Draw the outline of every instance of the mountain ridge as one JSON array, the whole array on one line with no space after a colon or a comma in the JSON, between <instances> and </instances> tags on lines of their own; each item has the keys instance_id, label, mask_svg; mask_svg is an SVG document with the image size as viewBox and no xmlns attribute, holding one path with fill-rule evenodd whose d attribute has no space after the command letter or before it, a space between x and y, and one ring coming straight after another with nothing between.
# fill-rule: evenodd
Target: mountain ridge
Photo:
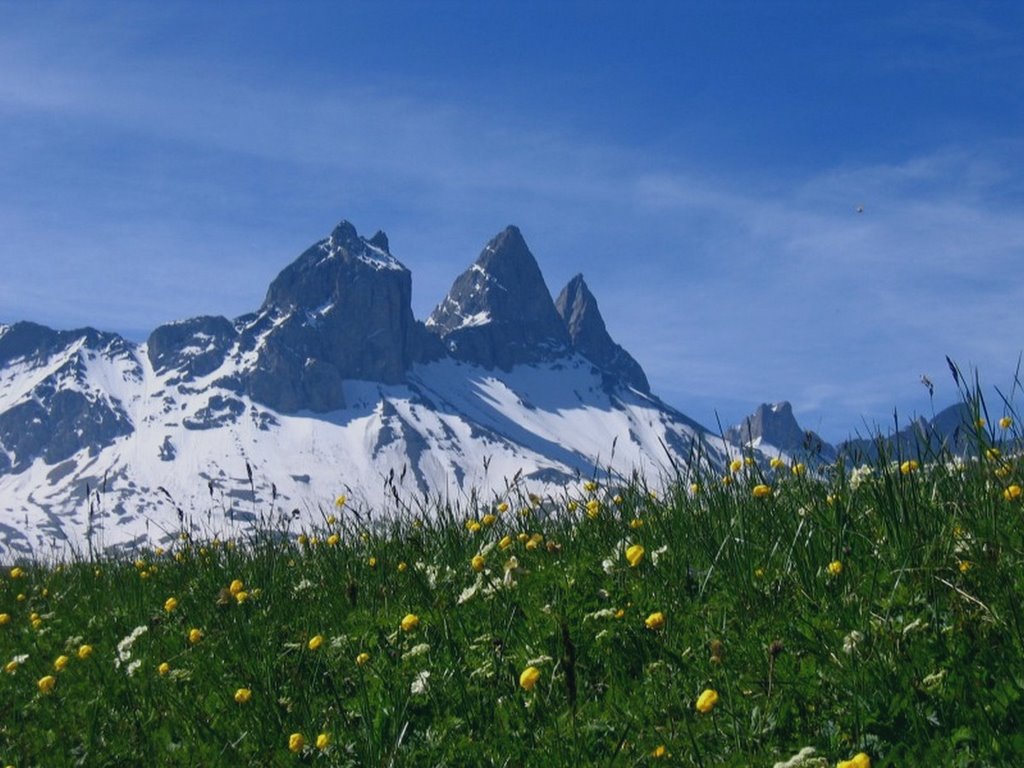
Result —
<instances>
[{"instance_id":1,"label":"mountain ridge","mask_svg":"<svg viewBox=\"0 0 1024 768\"><path fill-rule=\"evenodd\" d=\"M668 478L693 453L720 465L729 448L700 425L650 394L642 368L610 338L589 288L577 313L561 314L519 229L509 226L490 241L424 323L411 310L411 273L392 253L385 233L365 239L345 220L280 271L258 309L234 319L208 314L161 325L140 345L94 329L57 331L26 322L0 326L0 557L6 552L35 553L47 548L132 547L169 540L180 529L202 530L200 519L231 532L271 517L295 526L319 515L318 504L342 491L369 512L394 503L397 494L469 499L508 493L509 483L552 495L577 478L627 476L635 471Z\"/></svg>"}]
</instances>

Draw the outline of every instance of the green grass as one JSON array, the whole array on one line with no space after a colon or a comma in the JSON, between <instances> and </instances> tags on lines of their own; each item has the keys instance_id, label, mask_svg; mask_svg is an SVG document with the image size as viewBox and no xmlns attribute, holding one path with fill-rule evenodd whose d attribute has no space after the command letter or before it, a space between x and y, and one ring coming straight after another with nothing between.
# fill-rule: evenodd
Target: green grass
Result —
<instances>
[{"instance_id":1,"label":"green grass","mask_svg":"<svg viewBox=\"0 0 1024 768\"><path fill-rule=\"evenodd\" d=\"M655 497L639 482L595 489L568 488L564 498L535 501L514 493L500 514L495 503L459 510L439 504L417 521L412 513L370 526L348 506L324 509L324 523L301 538L264 533L244 542L180 541L167 552L48 566L22 564L24 575L0 579L0 663L24 656L17 668L0 674L0 766L223 765L569 766L592 765L770 766L810 746L829 767L864 751L875 766L1019 765L1024 757L1024 536L1022 499L1005 490L1023 482L1024 464L1006 448L998 459L984 451L1009 430L979 428L976 455L961 464L934 455L906 475L897 461L878 461L866 480L839 465L795 475L788 467L744 466L727 485L716 475L675 483ZM708 688L720 696L711 712L697 712L695 701ZM519 686L520 674L531 665L541 673L531 692ZM643 560L632 568L623 554L629 543L644 546ZM144 628L120 661L118 645L138 627ZM290 734L303 733L306 746L296 754L288 749ZM249 598L240 604L228 587L240 579ZM497 519L473 532L466 523L490 513ZM51 692L41 693L37 682L48 674L57 680ZM399 628L407 613L420 618L412 632ZM659 630L644 623L655 611L665 616ZM763 482L771 495L754 499L751 489ZM239 687L252 690L247 704L234 701ZM331 737L325 751L315 745L319 733ZM62 653L70 658L61 672L52 665ZM94 649L86 660L76 656L82 643ZM187 638L192 627L204 634L194 646ZM601 502L593 519L586 511L591 499ZM482 573L471 566L477 554L484 556Z\"/></svg>"}]
</instances>

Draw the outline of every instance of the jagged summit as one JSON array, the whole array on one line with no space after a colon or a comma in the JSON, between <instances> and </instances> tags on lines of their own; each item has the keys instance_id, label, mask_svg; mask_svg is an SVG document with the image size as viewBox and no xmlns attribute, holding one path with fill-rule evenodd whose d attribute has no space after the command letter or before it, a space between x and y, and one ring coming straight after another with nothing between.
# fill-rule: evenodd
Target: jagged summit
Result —
<instances>
[{"instance_id":1,"label":"jagged summit","mask_svg":"<svg viewBox=\"0 0 1024 768\"><path fill-rule=\"evenodd\" d=\"M564 353L570 347L568 334L555 307L537 262L527 246L518 228L510 225L487 244L474 264L457 278L445 299L435 309L425 323L428 329L439 336L452 356L487 367L509 369L516 364L536 362Z\"/></svg>"},{"instance_id":2,"label":"jagged summit","mask_svg":"<svg viewBox=\"0 0 1024 768\"><path fill-rule=\"evenodd\" d=\"M791 455L818 456L826 460L834 459L835 449L814 432L802 430L795 417L791 403L783 401L771 404L763 403L739 424L728 429L725 434L726 440L738 445L769 446Z\"/></svg>"},{"instance_id":3,"label":"jagged summit","mask_svg":"<svg viewBox=\"0 0 1024 768\"><path fill-rule=\"evenodd\" d=\"M616 380L645 393L650 393L649 383L641 366L619 345L613 341L608 332L596 300L586 284L582 274L576 274L562 290L555 303L556 309L565 324L573 348L604 370Z\"/></svg>"},{"instance_id":4,"label":"jagged summit","mask_svg":"<svg viewBox=\"0 0 1024 768\"><path fill-rule=\"evenodd\" d=\"M722 441L648 393L643 371L608 335L595 300L580 277L566 287L557 309L538 266L517 227L508 227L491 240L431 317L431 328L415 320L411 307L411 274L393 254L383 231L367 239L344 220L279 272L257 311L232 319L211 314L161 325L140 345L95 330L57 331L30 323L0 324L0 558L32 553L62 540L80 548L90 534L102 545L138 546L174 537L180 527L199 530L187 516L205 511L237 534L261 514L303 515L342 490L375 510L408 493L455 498L508 492L508 482L553 493L575 478L608 472L620 477L639 471L666 477L667 462L684 461L701 442L700 454L721 465L725 455Z\"/></svg>"}]
</instances>

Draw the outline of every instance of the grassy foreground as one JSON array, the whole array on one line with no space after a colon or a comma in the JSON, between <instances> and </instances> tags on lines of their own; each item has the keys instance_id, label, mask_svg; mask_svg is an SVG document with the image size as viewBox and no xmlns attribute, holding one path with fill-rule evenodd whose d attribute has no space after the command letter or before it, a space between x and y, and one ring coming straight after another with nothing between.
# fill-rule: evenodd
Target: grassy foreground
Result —
<instances>
[{"instance_id":1,"label":"grassy foreground","mask_svg":"<svg viewBox=\"0 0 1024 768\"><path fill-rule=\"evenodd\" d=\"M181 540L171 549L98 562L5 566L0 588L0 766L204 765L713 766L1019 766L1024 760L1024 542L1020 488L1024 467L1004 446L1016 429L1006 420L979 429L976 455L961 463L899 457L869 467L762 467L739 460L727 475L677 483L654 494L637 481L614 489L586 482L557 500L514 495L471 510L433 509L434 518L365 526L349 504L324 509L322 526L283 538L267 533L247 542Z\"/></svg>"}]
</instances>

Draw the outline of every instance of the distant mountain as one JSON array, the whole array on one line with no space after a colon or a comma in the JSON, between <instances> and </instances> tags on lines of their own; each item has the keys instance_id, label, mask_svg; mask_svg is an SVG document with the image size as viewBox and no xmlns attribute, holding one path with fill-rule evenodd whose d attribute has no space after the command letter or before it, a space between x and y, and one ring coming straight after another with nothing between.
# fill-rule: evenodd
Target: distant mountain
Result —
<instances>
[{"instance_id":1,"label":"distant mountain","mask_svg":"<svg viewBox=\"0 0 1024 768\"><path fill-rule=\"evenodd\" d=\"M510 226L492 239L423 324L411 312L411 273L393 254L382 231L367 239L345 220L280 272L257 311L235 319L207 315L161 326L142 345L96 330L57 331L26 322L0 326L0 557L170 541L183 527L199 534L243 532L261 520L300 526L321 518L321 508L342 491L369 515L394 507L396 498L497 499L522 491L558 496L579 477L624 476L639 470L656 482L697 453L713 466L724 463L727 447L722 440L652 395L642 367L610 337L594 297L578 275L553 302L537 263L518 229Z\"/></svg>"},{"instance_id":2,"label":"distant mountain","mask_svg":"<svg viewBox=\"0 0 1024 768\"><path fill-rule=\"evenodd\" d=\"M973 449L977 441L972 414L965 404L956 404L943 409L931 419L917 417L900 430L887 432L877 429L875 433L857 437L832 445L813 432L800 427L788 402L762 404L739 424L727 429L724 434L726 442L734 446L756 448L766 455L778 454L804 461L831 463L841 456L853 463L874 462L881 453L893 460L937 456L944 449L955 455L962 455Z\"/></svg>"},{"instance_id":3,"label":"distant mountain","mask_svg":"<svg viewBox=\"0 0 1024 768\"><path fill-rule=\"evenodd\" d=\"M766 449L770 447L778 452L794 457L811 458L825 462L835 461L836 449L812 431L804 431L797 422L790 403L784 401L773 404L762 404L739 424L726 430L725 437L728 442L740 446Z\"/></svg>"}]
</instances>

